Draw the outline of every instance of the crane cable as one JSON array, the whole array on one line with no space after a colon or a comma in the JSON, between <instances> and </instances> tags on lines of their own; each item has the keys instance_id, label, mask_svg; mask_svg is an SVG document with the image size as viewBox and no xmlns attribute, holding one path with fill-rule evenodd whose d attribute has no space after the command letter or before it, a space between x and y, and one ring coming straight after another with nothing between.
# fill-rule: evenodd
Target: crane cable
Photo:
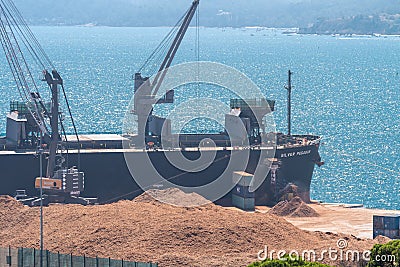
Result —
<instances>
[{"instance_id":1,"label":"crane cable","mask_svg":"<svg viewBox=\"0 0 400 267\"><path fill-rule=\"evenodd\" d=\"M154 74L158 72L159 67L161 64L164 58L167 51L171 45L173 40L173 38L176 34L179 28L178 26L174 26L164 39L159 45L153 53L154 53L152 57L148 59L148 61L145 66L150 69L148 70L150 75Z\"/></svg>"},{"instance_id":2,"label":"crane cable","mask_svg":"<svg viewBox=\"0 0 400 267\"><path fill-rule=\"evenodd\" d=\"M147 59L144 63L139 70L139 72L149 65L149 64L156 56L160 57L160 53L162 57L162 54L163 50L170 45L167 45L170 43L172 39L179 27L178 27L182 22L184 18L189 10L178 20L178 21L175 25L167 34L164 38L155 49Z\"/></svg>"},{"instance_id":3,"label":"crane cable","mask_svg":"<svg viewBox=\"0 0 400 267\"><path fill-rule=\"evenodd\" d=\"M19 25L23 25L23 22L17 21L13 15L13 10L18 15L20 13L15 11L15 7L12 2L8 1L12 9L8 8L8 5L2 0L1 1L2 4L1 9L5 21L10 29L10 31L7 35L7 28L4 24L3 20L1 21L2 25L3 35L2 33L3 41L7 43L3 45L4 51L8 51L9 55L6 54L10 67L15 70L13 72L14 79L17 83L21 98L27 103L34 104L33 105L35 111L32 112L28 104L28 109L41 130L47 134L48 132L48 127L40 112L39 111L38 103L33 99L30 89L29 83L31 83L36 90L38 88L28 67L27 61L19 46L17 38L15 36L15 32L16 32L32 57L37 64L43 65L43 63L34 51L28 40ZM12 38L17 43L13 44L8 34L10 34ZM20 61L18 61L18 55L20 55Z\"/></svg>"},{"instance_id":4,"label":"crane cable","mask_svg":"<svg viewBox=\"0 0 400 267\"><path fill-rule=\"evenodd\" d=\"M154 60L153 64L152 65L152 69L150 69L150 73L153 74L157 73L159 70L160 66L162 63L171 45L175 35L176 35L178 30L179 30L179 27L174 27L173 30L166 41L164 43L161 48L160 48L157 56Z\"/></svg>"},{"instance_id":5,"label":"crane cable","mask_svg":"<svg viewBox=\"0 0 400 267\"><path fill-rule=\"evenodd\" d=\"M9 0L7 5L3 0L1 0L4 8L7 12L8 16L11 19L10 28L12 24L16 32L20 38L19 38L27 49L27 50L38 66L42 69L46 69L45 65L43 61L36 51L40 51L43 50L37 47L36 46L36 50L33 46L32 43L37 46L34 38L32 38L32 33L29 33L26 29L26 22L22 19L21 15L16 8L14 4Z\"/></svg>"},{"instance_id":6,"label":"crane cable","mask_svg":"<svg viewBox=\"0 0 400 267\"><path fill-rule=\"evenodd\" d=\"M17 28L19 33L21 33L22 37L26 42L26 46L33 57L37 59L43 69L46 69L44 62L45 61L52 69L56 69L55 68L51 61L29 27L19 11L18 10L12 0L6 0L8 3L8 5L4 3L4 0L1 0L7 9L10 15L13 19L15 27ZM36 51L37 51L42 55L40 57ZM10 9L7 8L9 5ZM33 44L35 47L32 46L32 42Z\"/></svg>"},{"instance_id":7,"label":"crane cable","mask_svg":"<svg viewBox=\"0 0 400 267\"><path fill-rule=\"evenodd\" d=\"M55 67L41 45L14 4L11 0L0 0L2 4L1 9L10 28L12 28L12 24L20 39L35 62L42 70L46 70L46 65L50 66L53 71ZM61 85L64 97L77 141L78 145L78 168L80 168L80 142L75 123L72 114L68 99L65 90L63 83ZM2 37L2 45L5 51L12 52L13 58L17 58L11 42L4 27L4 31L1 32ZM23 90L23 94L19 89L21 97L21 98L26 100L27 103L32 103L32 98L29 91ZM38 88L33 79L22 52L18 47L21 56L27 68L28 74L37 92ZM22 69L18 61L15 62L7 57L7 59L14 67L16 70L16 66L20 71ZM17 78L20 84L26 84L21 88L25 88L30 89L26 82L21 81L20 77L16 77L13 71L14 78L17 82ZM61 127L67 143L68 143L64 125L60 119ZM35 110L39 115L39 109L35 100L34 102ZM3 44L3 40L7 40L9 46ZM45 120L39 119L38 123L42 122L45 123ZM14 30L10 33L14 35ZM1 22L2 26L4 26L2 20ZM67 152L68 150L68 144L67 146ZM20 86L18 86L20 90Z\"/></svg>"},{"instance_id":8,"label":"crane cable","mask_svg":"<svg viewBox=\"0 0 400 267\"><path fill-rule=\"evenodd\" d=\"M74 119L72 115L72 114L69 103L64 86L62 83L61 86L64 97L67 107L70 117L72 125L74 130L75 136L77 140L78 148L78 171L80 168L80 141L76 126ZM67 137L64 132L66 142L68 143ZM67 144L67 149L68 149L68 145ZM67 151L67 156L68 154L68 150Z\"/></svg>"},{"instance_id":9,"label":"crane cable","mask_svg":"<svg viewBox=\"0 0 400 267\"><path fill-rule=\"evenodd\" d=\"M155 59L157 60L153 63L158 63L159 59L161 62L166 50L170 45L173 38L179 27L190 10L190 7L181 17L178 21L167 34L164 38L156 48L150 55L146 60L143 65L139 68L138 72L140 72L147 68L151 62ZM157 66L160 64L153 64Z\"/></svg>"},{"instance_id":10,"label":"crane cable","mask_svg":"<svg viewBox=\"0 0 400 267\"><path fill-rule=\"evenodd\" d=\"M195 47L196 52L197 70L197 83L196 98L199 98L200 86L200 24L200 18L199 12L200 12L199 8L197 8L196 13L196 45L195 43L196 49Z\"/></svg>"},{"instance_id":11,"label":"crane cable","mask_svg":"<svg viewBox=\"0 0 400 267\"><path fill-rule=\"evenodd\" d=\"M33 104L34 112L30 109L32 108L28 106L29 111L41 130L42 131L47 134L48 132L46 125L39 112L39 108L37 103L34 99L29 89L29 83L33 84L33 87L37 88L36 84L28 67L27 62L21 50L16 37L12 30L12 26L9 15L7 13L4 4L0 8L0 16L3 15L5 19L0 19L1 42L5 53L7 61L12 71L13 76L19 91L22 100L23 100L27 103ZM12 43L11 39L15 41L15 44ZM8 26L10 29L9 33L7 30ZM18 60L18 55L20 56L20 60ZM27 75L21 75L25 73Z\"/></svg>"}]
</instances>

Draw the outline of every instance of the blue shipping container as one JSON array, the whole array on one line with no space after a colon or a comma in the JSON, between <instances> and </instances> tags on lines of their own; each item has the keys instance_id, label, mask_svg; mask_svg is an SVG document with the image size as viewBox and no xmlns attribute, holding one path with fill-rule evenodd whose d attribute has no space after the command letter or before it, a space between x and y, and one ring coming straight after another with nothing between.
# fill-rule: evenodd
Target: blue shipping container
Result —
<instances>
[{"instance_id":1,"label":"blue shipping container","mask_svg":"<svg viewBox=\"0 0 400 267\"><path fill-rule=\"evenodd\" d=\"M255 211L255 199L253 198L245 198L232 194L232 202L233 206L234 206L241 209L245 211Z\"/></svg>"},{"instance_id":2,"label":"blue shipping container","mask_svg":"<svg viewBox=\"0 0 400 267\"><path fill-rule=\"evenodd\" d=\"M393 215L387 214L389 215L374 215L373 218L373 238L374 238L379 235L385 236L390 238L393 239L399 238L400 232L400 215Z\"/></svg>"},{"instance_id":3,"label":"blue shipping container","mask_svg":"<svg viewBox=\"0 0 400 267\"><path fill-rule=\"evenodd\" d=\"M234 185L238 185L236 184L243 186L250 186L255 175L244 172L240 172L238 171L239 172L234 172L232 177L232 181Z\"/></svg>"},{"instance_id":4,"label":"blue shipping container","mask_svg":"<svg viewBox=\"0 0 400 267\"><path fill-rule=\"evenodd\" d=\"M384 217L384 229L387 230L399 230L400 228L400 215L387 215L385 216Z\"/></svg>"},{"instance_id":5,"label":"blue shipping container","mask_svg":"<svg viewBox=\"0 0 400 267\"><path fill-rule=\"evenodd\" d=\"M233 188L232 193L235 195L240 196L244 198L254 198L255 196L255 192L250 192L250 187L248 186L237 185Z\"/></svg>"},{"instance_id":6,"label":"blue shipping container","mask_svg":"<svg viewBox=\"0 0 400 267\"><path fill-rule=\"evenodd\" d=\"M383 216L373 215L373 228L376 229L384 229L384 218Z\"/></svg>"}]
</instances>

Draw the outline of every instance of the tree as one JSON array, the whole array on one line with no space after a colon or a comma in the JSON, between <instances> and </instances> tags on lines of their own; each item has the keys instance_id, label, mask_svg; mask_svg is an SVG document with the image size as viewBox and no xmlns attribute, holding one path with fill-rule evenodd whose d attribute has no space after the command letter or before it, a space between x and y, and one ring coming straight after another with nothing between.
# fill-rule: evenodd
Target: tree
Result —
<instances>
[{"instance_id":1,"label":"tree","mask_svg":"<svg viewBox=\"0 0 400 267\"><path fill-rule=\"evenodd\" d=\"M400 240L396 240L390 242L386 244L375 244L371 251L370 261L367 266L368 267L387 267L400 266Z\"/></svg>"},{"instance_id":2,"label":"tree","mask_svg":"<svg viewBox=\"0 0 400 267\"><path fill-rule=\"evenodd\" d=\"M296 259L292 259L288 256L284 256L281 260L270 260L268 259L261 262L257 262L253 263L247 267L331 267L331 266L315 262L307 262L301 259L302 258Z\"/></svg>"}]
</instances>

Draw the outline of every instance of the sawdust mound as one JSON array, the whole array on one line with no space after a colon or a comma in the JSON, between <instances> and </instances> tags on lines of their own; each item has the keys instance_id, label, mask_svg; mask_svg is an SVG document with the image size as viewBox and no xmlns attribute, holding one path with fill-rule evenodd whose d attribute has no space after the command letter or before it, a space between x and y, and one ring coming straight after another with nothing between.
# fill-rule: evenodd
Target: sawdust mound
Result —
<instances>
[{"instance_id":1,"label":"sawdust mound","mask_svg":"<svg viewBox=\"0 0 400 267\"><path fill-rule=\"evenodd\" d=\"M278 216L286 216L290 215L290 213L288 209L286 208L288 203L288 201L284 200L286 201L282 201L276 204L268 213L271 214Z\"/></svg>"},{"instance_id":2,"label":"sawdust mound","mask_svg":"<svg viewBox=\"0 0 400 267\"><path fill-rule=\"evenodd\" d=\"M289 216L291 217L318 217L319 215L316 211L305 203L302 203L300 207L294 212Z\"/></svg>"},{"instance_id":3,"label":"sawdust mound","mask_svg":"<svg viewBox=\"0 0 400 267\"><path fill-rule=\"evenodd\" d=\"M275 205L268 213L272 214L279 216L298 217L318 217L319 215L314 209L309 206L299 197L294 198L288 202L289 201L282 201Z\"/></svg>"},{"instance_id":4,"label":"sawdust mound","mask_svg":"<svg viewBox=\"0 0 400 267\"><path fill-rule=\"evenodd\" d=\"M246 266L257 260L257 253L267 245L269 249L277 251L294 249L302 251L310 248L323 249L336 246L337 241L342 235L320 233L303 231L277 216L261 213L248 213L228 208L183 208L156 202L144 195L133 201L126 200L111 204L90 206L72 205L52 205L44 208L44 240L45 248L51 251L67 254L81 255L146 262L158 262L160 267L175 266L207 267L212 266ZM13 209L21 206L10 199L1 198L3 202L7 202L10 206L0 204L0 247L39 247L39 208L35 207L31 208ZM346 236L349 240L350 248L359 251L371 248L376 241L370 240L358 240L350 236ZM158 193L166 195L168 191ZM182 195L182 191L174 194Z\"/></svg>"},{"instance_id":5,"label":"sawdust mound","mask_svg":"<svg viewBox=\"0 0 400 267\"><path fill-rule=\"evenodd\" d=\"M374 240L378 242L380 244L384 244L389 242L393 239L391 239L385 236L379 235L375 237Z\"/></svg>"},{"instance_id":6,"label":"sawdust mound","mask_svg":"<svg viewBox=\"0 0 400 267\"><path fill-rule=\"evenodd\" d=\"M179 189L175 188L171 188L163 190L152 189L145 192L139 196L134 199L134 202L141 203L150 203L155 205L159 205L160 203L164 203L182 207L191 207L207 205L214 205L210 201L206 199L202 196L196 193L186 193Z\"/></svg>"},{"instance_id":7,"label":"sawdust mound","mask_svg":"<svg viewBox=\"0 0 400 267\"><path fill-rule=\"evenodd\" d=\"M23 209L24 207L23 205L12 197L10 196L0 195L0 211L4 211L3 212L8 210L9 211Z\"/></svg>"}]
</instances>

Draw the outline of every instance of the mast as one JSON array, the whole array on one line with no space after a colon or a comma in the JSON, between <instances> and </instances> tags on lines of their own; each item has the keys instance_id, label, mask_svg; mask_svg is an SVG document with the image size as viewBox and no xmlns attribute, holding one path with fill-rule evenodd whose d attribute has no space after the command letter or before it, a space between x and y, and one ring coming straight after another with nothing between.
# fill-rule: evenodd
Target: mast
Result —
<instances>
[{"instance_id":1,"label":"mast","mask_svg":"<svg viewBox=\"0 0 400 267\"><path fill-rule=\"evenodd\" d=\"M55 169L56 162L57 146L60 140L59 129L59 111L58 88L58 84L61 84L61 80L57 79L53 79L47 71L45 71L45 79L50 87L52 97L51 102L50 121L51 131L52 131L51 135L51 139L49 145L49 155L47 167L47 171L46 173L47 177L53 177Z\"/></svg>"},{"instance_id":2,"label":"mast","mask_svg":"<svg viewBox=\"0 0 400 267\"><path fill-rule=\"evenodd\" d=\"M291 75L294 73L289 70L288 71L288 84L289 85L285 86L285 90L286 88L288 92L287 101L287 114L288 130L288 135L291 135L291 94L292 88L291 79Z\"/></svg>"}]
</instances>

